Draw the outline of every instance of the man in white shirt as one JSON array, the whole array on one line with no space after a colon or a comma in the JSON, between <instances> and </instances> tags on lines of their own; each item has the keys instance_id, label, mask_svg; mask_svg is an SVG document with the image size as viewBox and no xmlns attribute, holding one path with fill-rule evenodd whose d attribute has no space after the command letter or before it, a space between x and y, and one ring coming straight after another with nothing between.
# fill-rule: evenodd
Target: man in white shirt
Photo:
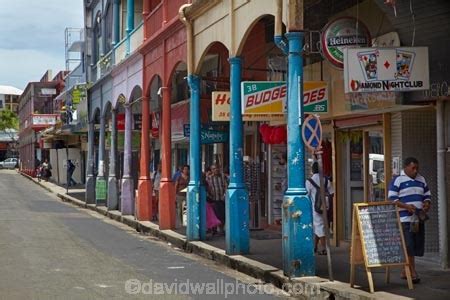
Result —
<instances>
[{"instance_id":1,"label":"man in white shirt","mask_svg":"<svg viewBox=\"0 0 450 300\"><path fill-rule=\"evenodd\" d=\"M325 226L322 215L322 213L326 213L326 211L321 213L316 211L315 207L316 195L320 197L320 182L318 162L314 162L312 166L312 170L313 174L306 182L305 186L309 197L311 201L313 214L313 228L315 236L315 251L320 255L326 255ZM325 197L327 209L329 208L328 198L327 195L333 195L334 191L331 184L328 179L325 179L326 197ZM320 243L321 249L318 248L319 241Z\"/></svg>"}]
</instances>

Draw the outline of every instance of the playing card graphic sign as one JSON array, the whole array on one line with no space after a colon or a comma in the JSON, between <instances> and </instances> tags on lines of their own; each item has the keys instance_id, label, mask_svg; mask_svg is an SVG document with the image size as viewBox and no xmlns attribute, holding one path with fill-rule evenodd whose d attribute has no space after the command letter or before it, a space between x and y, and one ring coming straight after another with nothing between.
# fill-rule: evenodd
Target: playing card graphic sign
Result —
<instances>
[{"instance_id":1,"label":"playing card graphic sign","mask_svg":"<svg viewBox=\"0 0 450 300\"><path fill-rule=\"evenodd\" d=\"M376 92L403 92L429 89L429 74L428 51L428 47L403 47L401 48L348 48L344 49L344 67L345 93Z\"/></svg>"}]
</instances>

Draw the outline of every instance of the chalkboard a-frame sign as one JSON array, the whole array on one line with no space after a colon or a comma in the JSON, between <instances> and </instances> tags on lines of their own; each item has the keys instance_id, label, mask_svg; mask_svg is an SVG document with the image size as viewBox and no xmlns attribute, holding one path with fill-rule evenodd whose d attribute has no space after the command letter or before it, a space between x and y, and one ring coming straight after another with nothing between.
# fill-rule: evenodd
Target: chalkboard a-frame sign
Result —
<instances>
[{"instance_id":1,"label":"chalkboard a-frame sign","mask_svg":"<svg viewBox=\"0 0 450 300\"><path fill-rule=\"evenodd\" d=\"M397 208L395 204L391 202L378 202L374 203L358 203L353 205L352 230L352 234L350 260L351 265L350 280L351 287L354 287L355 275L355 265L364 263L369 283L370 292L374 293L374 288L371 268L382 267L386 267L386 283L389 283L389 267L397 266L406 268L405 269L409 289L413 289L412 281L403 233Z\"/></svg>"}]
</instances>

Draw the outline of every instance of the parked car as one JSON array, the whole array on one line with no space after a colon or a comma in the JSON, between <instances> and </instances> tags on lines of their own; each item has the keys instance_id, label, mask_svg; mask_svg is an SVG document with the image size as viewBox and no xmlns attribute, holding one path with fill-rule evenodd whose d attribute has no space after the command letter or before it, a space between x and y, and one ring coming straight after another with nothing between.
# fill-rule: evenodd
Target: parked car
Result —
<instances>
[{"instance_id":1,"label":"parked car","mask_svg":"<svg viewBox=\"0 0 450 300\"><path fill-rule=\"evenodd\" d=\"M13 169L17 167L18 165L18 159L16 158L8 158L5 160L0 162L0 170L1 168L8 169Z\"/></svg>"}]
</instances>

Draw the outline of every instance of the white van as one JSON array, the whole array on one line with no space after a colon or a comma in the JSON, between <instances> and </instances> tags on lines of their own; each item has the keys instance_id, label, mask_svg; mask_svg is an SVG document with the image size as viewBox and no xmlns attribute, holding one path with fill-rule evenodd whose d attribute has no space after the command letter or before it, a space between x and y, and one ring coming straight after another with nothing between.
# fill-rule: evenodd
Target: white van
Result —
<instances>
[{"instance_id":1,"label":"white van","mask_svg":"<svg viewBox=\"0 0 450 300\"><path fill-rule=\"evenodd\" d=\"M375 185L385 181L384 170L384 155L382 154L369 153L369 173L372 178L372 183L375 184Z\"/></svg>"}]
</instances>

